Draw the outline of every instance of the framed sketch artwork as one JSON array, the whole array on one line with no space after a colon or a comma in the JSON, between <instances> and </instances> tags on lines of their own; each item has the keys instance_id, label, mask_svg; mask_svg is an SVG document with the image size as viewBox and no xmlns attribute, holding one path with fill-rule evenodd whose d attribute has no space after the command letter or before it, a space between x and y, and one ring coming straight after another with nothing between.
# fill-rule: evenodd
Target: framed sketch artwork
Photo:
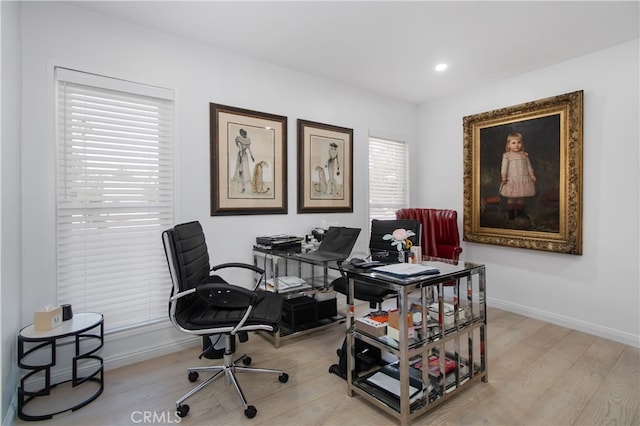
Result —
<instances>
[{"instance_id":1,"label":"framed sketch artwork","mask_svg":"<svg viewBox=\"0 0 640 426\"><path fill-rule=\"evenodd\" d=\"M582 251L583 107L583 91L565 94L469 116L463 118L464 136L464 241L485 243L579 255Z\"/></svg>"},{"instance_id":2,"label":"framed sketch artwork","mask_svg":"<svg viewBox=\"0 0 640 426\"><path fill-rule=\"evenodd\" d=\"M297 124L298 148L298 213L353 212L353 130L351 129L298 119Z\"/></svg>"},{"instance_id":3,"label":"framed sketch artwork","mask_svg":"<svg viewBox=\"0 0 640 426\"><path fill-rule=\"evenodd\" d=\"M287 214L287 117L210 103L210 162L211 184L211 215L278 214Z\"/></svg>"}]
</instances>

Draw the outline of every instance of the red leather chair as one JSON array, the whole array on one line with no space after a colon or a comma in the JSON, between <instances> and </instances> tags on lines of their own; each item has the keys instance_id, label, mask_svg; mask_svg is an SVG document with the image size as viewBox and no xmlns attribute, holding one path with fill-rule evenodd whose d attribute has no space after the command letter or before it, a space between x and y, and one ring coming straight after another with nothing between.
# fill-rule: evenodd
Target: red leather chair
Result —
<instances>
[{"instance_id":1,"label":"red leather chair","mask_svg":"<svg viewBox=\"0 0 640 426\"><path fill-rule=\"evenodd\" d=\"M422 246L423 256L439 257L447 259L458 260L462 249L460 246L460 239L457 221L457 214L456 210L442 209L414 208L407 208L396 211L396 219L409 219L418 220L422 226L421 244Z\"/></svg>"}]
</instances>

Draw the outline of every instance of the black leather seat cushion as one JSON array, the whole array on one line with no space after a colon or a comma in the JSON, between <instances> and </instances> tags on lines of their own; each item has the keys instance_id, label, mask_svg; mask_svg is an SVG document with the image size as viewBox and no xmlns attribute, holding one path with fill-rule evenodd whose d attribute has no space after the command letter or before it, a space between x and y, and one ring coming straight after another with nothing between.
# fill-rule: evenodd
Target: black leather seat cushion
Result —
<instances>
[{"instance_id":1,"label":"black leather seat cushion","mask_svg":"<svg viewBox=\"0 0 640 426\"><path fill-rule=\"evenodd\" d=\"M370 302L381 303L387 295L395 293L387 289L367 284L367 283L355 281L354 284L354 298L358 300L366 301ZM332 285L335 291L348 296L348 278L344 277L340 277L333 281Z\"/></svg>"},{"instance_id":2,"label":"black leather seat cushion","mask_svg":"<svg viewBox=\"0 0 640 426\"><path fill-rule=\"evenodd\" d=\"M176 315L176 319L181 326L190 329L203 329L217 326L222 327L232 327L237 325L245 311L244 309L228 309L214 308L207 306L206 301L199 299L189 305L188 309ZM245 325L257 325L268 324L276 327L281 317L283 302L283 298L278 294L266 291L257 291L258 295L258 301Z\"/></svg>"}]
</instances>

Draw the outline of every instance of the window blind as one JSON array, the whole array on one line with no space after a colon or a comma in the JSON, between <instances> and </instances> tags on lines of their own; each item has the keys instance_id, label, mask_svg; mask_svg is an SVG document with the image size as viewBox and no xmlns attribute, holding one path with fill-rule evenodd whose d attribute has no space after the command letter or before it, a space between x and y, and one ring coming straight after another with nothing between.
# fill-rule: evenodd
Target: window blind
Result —
<instances>
[{"instance_id":1,"label":"window blind","mask_svg":"<svg viewBox=\"0 0 640 426\"><path fill-rule=\"evenodd\" d=\"M369 138L369 219L396 219L395 212L399 209L408 207L407 175L407 144L403 142L373 138Z\"/></svg>"},{"instance_id":2,"label":"window blind","mask_svg":"<svg viewBox=\"0 0 640 426\"><path fill-rule=\"evenodd\" d=\"M56 68L56 106L57 144L56 187L57 294L58 304L71 303L74 311L101 312L105 319L105 329L111 331L150 323L166 318L168 298L171 285L161 240L161 231L173 225L174 198L173 131L173 91L65 69Z\"/></svg>"}]
</instances>

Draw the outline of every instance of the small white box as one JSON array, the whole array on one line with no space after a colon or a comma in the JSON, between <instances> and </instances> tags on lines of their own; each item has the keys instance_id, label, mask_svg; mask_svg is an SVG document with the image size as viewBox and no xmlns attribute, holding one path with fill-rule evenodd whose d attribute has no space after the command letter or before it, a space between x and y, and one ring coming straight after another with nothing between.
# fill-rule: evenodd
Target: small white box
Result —
<instances>
[{"instance_id":1,"label":"small white box","mask_svg":"<svg viewBox=\"0 0 640 426\"><path fill-rule=\"evenodd\" d=\"M387 327L387 335L392 338L398 341L400 340L399 331L400 330L396 328L389 325ZM408 327L408 338L410 339L415 337L416 336L415 329L412 325L411 327Z\"/></svg>"},{"instance_id":2,"label":"small white box","mask_svg":"<svg viewBox=\"0 0 640 426\"><path fill-rule=\"evenodd\" d=\"M57 306L53 307L46 307L34 313L34 331L48 331L58 326L62 325L62 310L61 306Z\"/></svg>"},{"instance_id":3,"label":"small white box","mask_svg":"<svg viewBox=\"0 0 640 426\"><path fill-rule=\"evenodd\" d=\"M360 318L356 318L355 324L355 328L368 334L375 337L379 337L387 334L387 322L379 322L367 317L362 317Z\"/></svg>"}]
</instances>

